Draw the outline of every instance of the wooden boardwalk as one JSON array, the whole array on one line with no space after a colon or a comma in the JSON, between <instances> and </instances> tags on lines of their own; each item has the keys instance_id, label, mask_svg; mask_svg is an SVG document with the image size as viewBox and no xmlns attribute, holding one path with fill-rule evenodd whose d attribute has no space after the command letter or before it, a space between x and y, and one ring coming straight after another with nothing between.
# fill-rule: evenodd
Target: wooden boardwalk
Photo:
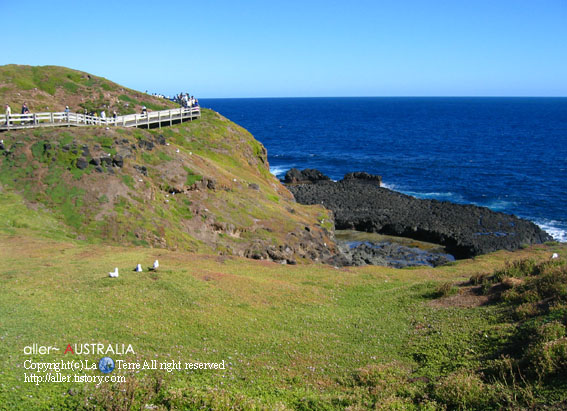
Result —
<instances>
[{"instance_id":1,"label":"wooden boardwalk","mask_svg":"<svg viewBox=\"0 0 567 411\"><path fill-rule=\"evenodd\" d=\"M182 107L180 108L150 112L146 114L133 114L121 116L104 118L85 115L77 113L53 112L22 114L12 114L7 123L5 114L0 115L0 131L31 128L46 127L69 127L92 126L107 126L152 128L172 125L177 123L194 120L201 117L200 107Z\"/></svg>"}]
</instances>

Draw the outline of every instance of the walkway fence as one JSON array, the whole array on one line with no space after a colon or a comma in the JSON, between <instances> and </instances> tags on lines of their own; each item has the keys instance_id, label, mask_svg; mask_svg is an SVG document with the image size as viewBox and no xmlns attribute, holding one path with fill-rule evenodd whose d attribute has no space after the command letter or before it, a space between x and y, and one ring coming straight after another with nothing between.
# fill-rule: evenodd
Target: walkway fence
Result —
<instances>
[{"instance_id":1,"label":"walkway fence","mask_svg":"<svg viewBox=\"0 0 567 411\"><path fill-rule=\"evenodd\" d=\"M191 121L201 117L200 107L182 107L180 108L150 112L143 114L133 114L121 116L104 118L91 116L77 113L55 112L34 113L26 114L11 114L7 122L6 115L0 115L0 131L19 129L43 127L100 126L136 127L149 128L156 125L160 128L165 125L165 126L187 121Z\"/></svg>"}]
</instances>

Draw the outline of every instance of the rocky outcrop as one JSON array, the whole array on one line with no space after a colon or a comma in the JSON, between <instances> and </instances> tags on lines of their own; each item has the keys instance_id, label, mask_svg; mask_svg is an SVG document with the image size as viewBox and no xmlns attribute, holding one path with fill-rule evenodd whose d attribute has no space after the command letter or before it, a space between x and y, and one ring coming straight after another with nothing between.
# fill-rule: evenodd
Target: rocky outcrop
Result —
<instances>
[{"instance_id":1,"label":"rocky outcrop","mask_svg":"<svg viewBox=\"0 0 567 411\"><path fill-rule=\"evenodd\" d=\"M352 172L346 174L343 179L350 181L355 180L358 182L363 182L376 185L381 187L382 177L378 175L371 174L364 172Z\"/></svg>"},{"instance_id":2,"label":"rocky outcrop","mask_svg":"<svg viewBox=\"0 0 567 411\"><path fill-rule=\"evenodd\" d=\"M344 244L339 247L341 252L325 262L338 266L347 266L378 265L396 268L402 268L414 266L427 266L434 267L454 261L454 259L451 255L432 252L389 242L372 243L368 242L354 244Z\"/></svg>"},{"instance_id":3,"label":"rocky outcrop","mask_svg":"<svg viewBox=\"0 0 567 411\"><path fill-rule=\"evenodd\" d=\"M295 168L291 168L286 174L284 178L284 183L289 184L293 184L312 183L320 181L330 181L330 178L319 171L315 169L305 169L301 171Z\"/></svg>"},{"instance_id":4,"label":"rocky outcrop","mask_svg":"<svg viewBox=\"0 0 567 411\"><path fill-rule=\"evenodd\" d=\"M536 244L551 240L550 236L533 223L515 216L492 211L487 208L470 205L463 205L433 200L422 200L373 185L361 182L357 179L345 179L338 182L326 181L319 181L315 184L301 184L287 186L300 204L321 204L334 212L336 229L352 229L411 238L443 245L446 251L457 258L468 258L502 249L515 250L525 245Z\"/></svg>"},{"instance_id":5,"label":"rocky outcrop","mask_svg":"<svg viewBox=\"0 0 567 411\"><path fill-rule=\"evenodd\" d=\"M83 170L87 168L88 167L88 163L86 159L82 157L81 157L77 159L76 163L76 167L81 170Z\"/></svg>"},{"instance_id":6,"label":"rocky outcrop","mask_svg":"<svg viewBox=\"0 0 567 411\"><path fill-rule=\"evenodd\" d=\"M263 260L269 260L284 264L297 264L296 257L313 261L329 263L336 265L353 265L351 264L344 264L338 259L340 254L338 249L334 243L329 239L328 234L325 230L315 226L305 226L303 230L295 230L288 233L283 244L276 246L265 240L256 239L246 250L243 255L248 258ZM337 258L336 262L333 258Z\"/></svg>"}]
</instances>

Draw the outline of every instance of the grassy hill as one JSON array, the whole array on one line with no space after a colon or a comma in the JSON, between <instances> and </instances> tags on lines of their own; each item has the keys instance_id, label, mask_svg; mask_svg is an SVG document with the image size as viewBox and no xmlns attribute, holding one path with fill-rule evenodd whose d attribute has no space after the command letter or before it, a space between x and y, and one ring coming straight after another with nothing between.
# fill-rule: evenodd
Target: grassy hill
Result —
<instances>
[{"instance_id":1,"label":"grassy hill","mask_svg":"<svg viewBox=\"0 0 567 411\"><path fill-rule=\"evenodd\" d=\"M44 129L11 131L3 134L5 152L0 164L0 182L4 188L22 197L29 206L46 208L64 224L72 237L86 240L209 252L291 262L328 256L334 249L330 231L332 224L326 210L321 207L307 207L296 204L291 195L270 173L265 149L245 130L214 112L204 109L200 120L167 128L150 130L94 127L66 129Z\"/></svg>"},{"instance_id":2,"label":"grassy hill","mask_svg":"<svg viewBox=\"0 0 567 411\"><path fill-rule=\"evenodd\" d=\"M332 216L320 206L300 206L269 171L265 148L246 131L214 111L203 110L201 120L153 130L96 127L23 130L1 133L4 148L0 155L0 410L67 409L157 410L174 409L356 410L369 409L564 409L567 402L567 246L550 242L512 253L503 251L435 268L396 269L370 266L339 269L314 262L334 253ZM109 376L121 379L113 382L60 381L62 377L103 377L98 369L36 371L30 365L84 360L95 366L103 354L63 354L68 344L131 344L135 353L108 355L132 363L182 364L182 370L116 368ZM4 96L33 91L58 105L60 92L79 101L84 90L105 95L106 79L72 80L86 89L63 86L72 70L52 68L63 75L42 91L32 74L46 69L5 66L0 91ZM187 362L225 362L225 370L184 369ZM24 352L34 344L59 348L48 354ZM30 375L59 378L60 382L30 381ZM146 269L156 258L161 262L157 272ZM117 266L119 279L107 276ZM144 272L133 272L136 263L143 266Z\"/></svg>"},{"instance_id":3,"label":"grassy hill","mask_svg":"<svg viewBox=\"0 0 567 411\"><path fill-rule=\"evenodd\" d=\"M106 79L92 75L88 73L57 66L28 66L11 64L0 66L0 101L3 107L5 103L10 105L13 113L18 113L22 104L26 102L31 112L63 111L68 104L72 112L97 111L106 110L108 115L115 110L122 115L140 112L143 105L152 110L161 110L178 106L167 100L157 98L153 96L121 86Z\"/></svg>"}]
</instances>

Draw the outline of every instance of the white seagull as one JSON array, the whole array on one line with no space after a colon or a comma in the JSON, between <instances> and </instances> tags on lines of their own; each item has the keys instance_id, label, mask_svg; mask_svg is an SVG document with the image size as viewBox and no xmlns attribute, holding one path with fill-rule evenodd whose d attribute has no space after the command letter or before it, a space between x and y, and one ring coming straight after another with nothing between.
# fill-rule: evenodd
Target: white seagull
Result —
<instances>
[{"instance_id":1,"label":"white seagull","mask_svg":"<svg viewBox=\"0 0 567 411\"><path fill-rule=\"evenodd\" d=\"M553 253L551 257L551 259L558 259L559 257L560 256L556 253Z\"/></svg>"},{"instance_id":2,"label":"white seagull","mask_svg":"<svg viewBox=\"0 0 567 411\"><path fill-rule=\"evenodd\" d=\"M142 272L143 271L141 265L142 264L137 264L137 265L134 271L138 272Z\"/></svg>"},{"instance_id":3,"label":"white seagull","mask_svg":"<svg viewBox=\"0 0 567 411\"><path fill-rule=\"evenodd\" d=\"M153 271L157 270L159 268L159 264L158 260L155 260L152 267L150 267L150 270Z\"/></svg>"},{"instance_id":4,"label":"white seagull","mask_svg":"<svg viewBox=\"0 0 567 411\"><path fill-rule=\"evenodd\" d=\"M119 276L118 272L118 268L116 267L114 271L115 272L109 272L109 277L113 278L117 278Z\"/></svg>"}]
</instances>

